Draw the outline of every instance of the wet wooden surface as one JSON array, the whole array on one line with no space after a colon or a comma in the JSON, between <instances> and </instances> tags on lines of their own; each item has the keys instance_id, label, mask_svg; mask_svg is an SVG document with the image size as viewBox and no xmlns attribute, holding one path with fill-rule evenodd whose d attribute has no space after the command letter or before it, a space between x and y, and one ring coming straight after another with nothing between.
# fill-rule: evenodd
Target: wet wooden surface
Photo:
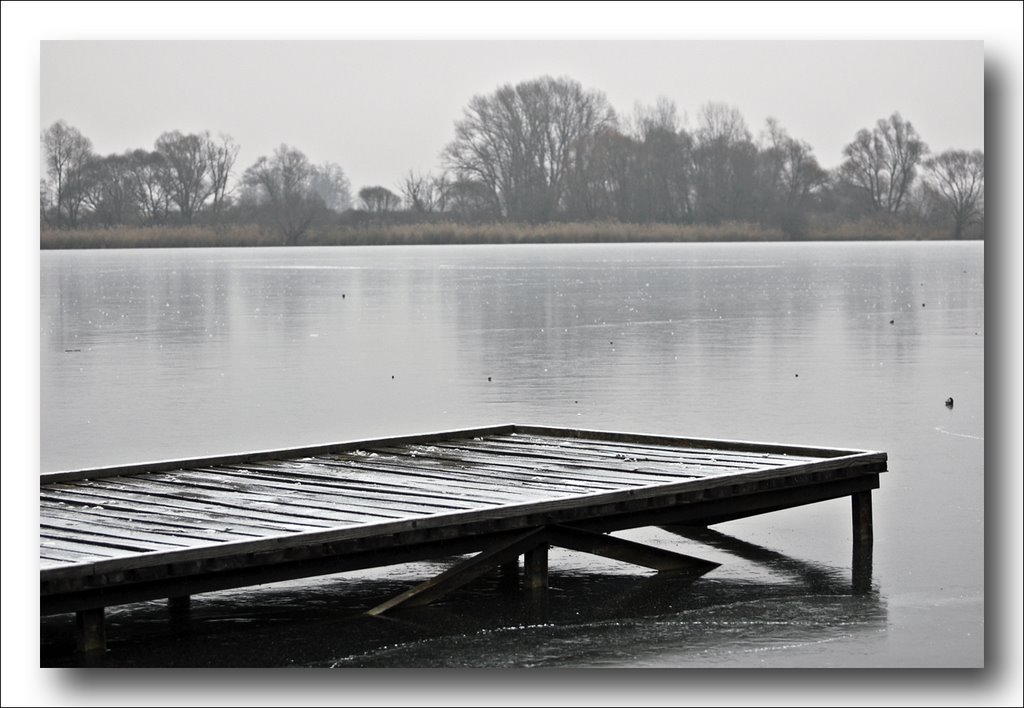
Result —
<instances>
[{"instance_id":1,"label":"wet wooden surface","mask_svg":"<svg viewBox=\"0 0 1024 708\"><path fill-rule=\"evenodd\" d=\"M134 569L287 551L342 541L386 539L388 544L433 540L466 534L471 524L491 523L494 531L528 527L546 514L584 510L588 517L638 504L664 506L678 502L682 493L696 494L718 489L717 497L747 489L755 482L776 487L787 480L824 481L884 469L884 453L636 435L511 425L400 438L343 443L312 448L42 475L40 490L40 562L44 593L69 590L58 581L78 579L79 583L117 582L117 574ZM415 536L425 529L435 530L432 535Z\"/></svg>"}]
</instances>

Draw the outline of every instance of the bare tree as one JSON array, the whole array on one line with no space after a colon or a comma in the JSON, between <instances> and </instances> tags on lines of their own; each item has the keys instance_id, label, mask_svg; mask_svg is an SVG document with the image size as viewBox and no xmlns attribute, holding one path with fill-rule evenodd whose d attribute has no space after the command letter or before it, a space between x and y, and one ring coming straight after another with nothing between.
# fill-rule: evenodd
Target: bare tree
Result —
<instances>
[{"instance_id":1,"label":"bare tree","mask_svg":"<svg viewBox=\"0 0 1024 708\"><path fill-rule=\"evenodd\" d=\"M874 130L861 129L853 141L844 148L845 159L840 168L840 176L865 193L873 211L895 214L901 210L916 175L916 170L928 151L926 144L921 140L912 124L896 112L886 119L879 120Z\"/></svg>"},{"instance_id":2,"label":"bare tree","mask_svg":"<svg viewBox=\"0 0 1024 708\"><path fill-rule=\"evenodd\" d=\"M214 192L214 186L210 176L210 168L209 133L184 135L178 131L163 133L156 141L156 150L164 157L166 168L166 188L173 202L186 222L191 224L196 213L201 210L206 201Z\"/></svg>"},{"instance_id":3,"label":"bare tree","mask_svg":"<svg viewBox=\"0 0 1024 708\"><path fill-rule=\"evenodd\" d=\"M447 177L444 173L440 177L436 177L430 173L423 174L410 171L401 181L400 189L407 208L413 212L422 213L430 213L444 211L446 198Z\"/></svg>"},{"instance_id":4,"label":"bare tree","mask_svg":"<svg viewBox=\"0 0 1024 708\"><path fill-rule=\"evenodd\" d=\"M954 222L954 238L958 239L962 238L965 227L971 223L984 218L984 194L985 176L984 153L979 151L948 150L924 162L927 185L937 193Z\"/></svg>"},{"instance_id":5,"label":"bare tree","mask_svg":"<svg viewBox=\"0 0 1024 708\"><path fill-rule=\"evenodd\" d=\"M614 123L614 113L602 93L585 90L578 82L565 78L543 77L513 86L503 85L492 96L474 96L456 125L456 137L444 152L444 159L459 181L468 181L484 185L491 193L494 203L507 219L528 221L543 221L554 217L562 204L567 182L580 148L586 144L586 138L602 127Z\"/></svg>"},{"instance_id":6,"label":"bare tree","mask_svg":"<svg viewBox=\"0 0 1024 708\"><path fill-rule=\"evenodd\" d=\"M730 219L752 218L756 205L752 197L755 191L757 152L746 123L738 109L722 103L712 102L702 106L695 135L694 156L695 172L694 185L696 208L702 220L712 222Z\"/></svg>"},{"instance_id":7,"label":"bare tree","mask_svg":"<svg viewBox=\"0 0 1024 708\"><path fill-rule=\"evenodd\" d=\"M140 214L144 223L155 224L164 223L169 217L172 203L168 189L168 172L165 157L160 153L139 149L130 153L129 157L132 181Z\"/></svg>"},{"instance_id":8,"label":"bare tree","mask_svg":"<svg viewBox=\"0 0 1024 708\"><path fill-rule=\"evenodd\" d=\"M211 199L210 207L215 212L221 212L226 205L229 194L228 185L232 169L236 160L240 148L229 135L220 134L219 141L213 141L207 132L204 136L205 141L206 161L208 169L209 191Z\"/></svg>"},{"instance_id":9,"label":"bare tree","mask_svg":"<svg viewBox=\"0 0 1024 708\"><path fill-rule=\"evenodd\" d=\"M85 192L85 202L89 207L95 220L107 226L113 226L128 223L138 212L138 195L135 185L131 153L123 155L112 155L90 159L86 169L87 174Z\"/></svg>"},{"instance_id":10,"label":"bare tree","mask_svg":"<svg viewBox=\"0 0 1024 708\"><path fill-rule=\"evenodd\" d=\"M64 120L59 120L48 128L42 135L42 142L46 157L47 172L51 181L56 210L56 224L59 228L66 224L74 227L77 223L80 208L85 198L85 168L92 156L92 148L91 141L75 128L70 126Z\"/></svg>"},{"instance_id":11,"label":"bare tree","mask_svg":"<svg viewBox=\"0 0 1024 708\"><path fill-rule=\"evenodd\" d=\"M270 210L273 218L287 245L296 245L317 218L326 208L324 201L311 187L315 171L303 152L282 144L275 152L272 158L261 157L244 173L243 182L256 190Z\"/></svg>"},{"instance_id":12,"label":"bare tree","mask_svg":"<svg viewBox=\"0 0 1024 708\"><path fill-rule=\"evenodd\" d=\"M359 196L364 205L364 207L368 212L379 214L393 211L398 208L401 203L401 199L391 191L381 186L370 186L362 188L359 192Z\"/></svg>"},{"instance_id":13,"label":"bare tree","mask_svg":"<svg viewBox=\"0 0 1024 708\"><path fill-rule=\"evenodd\" d=\"M351 190L350 183L344 172L340 166L331 162L325 162L313 168L313 174L311 178L311 189L322 198L327 207L333 211L340 213L352 207Z\"/></svg>"},{"instance_id":14,"label":"bare tree","mask_svg":"<svg viewBox=\"0 0 1024 708\"><path fill-rule=\"evenodd\" d=\"M765 215L780 227L788 236L803 236L806 225L806 212L813 193L825 186L828 180L828 173L820 167L809 144L791 137L774 118L769 118L764 133L761 138L760 161L761 193Z\"/></svg>"}]
</instances>

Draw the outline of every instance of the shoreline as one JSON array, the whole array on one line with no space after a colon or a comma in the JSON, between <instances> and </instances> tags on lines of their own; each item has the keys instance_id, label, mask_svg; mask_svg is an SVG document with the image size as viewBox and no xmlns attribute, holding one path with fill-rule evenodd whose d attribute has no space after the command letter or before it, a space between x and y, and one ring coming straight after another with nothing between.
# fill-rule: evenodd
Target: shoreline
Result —
<instances>
[{"instance_id":1,"label":"shoreline","mask_svg":"<svg viewBox=\"0 0 1024 708\"><path fill-rule=\"evenodd\" d=\"M678 242L682 243L854 241L954 241L948 228L923 223L864 220L844 222L811 223L803 237L789 237L778 229L745 222L688 225L668 224L583 223L579 222L528 224L487 223L483 224L436 223L329 226L312 229L295 244L287 244L274 229L257 225L205 225L98 228L66 230L43 229L40 233L40 250L233 247L415 245L537 244ZM981 228L972 230L961 241L984 241Z\"/></svg>"}]
</instances>

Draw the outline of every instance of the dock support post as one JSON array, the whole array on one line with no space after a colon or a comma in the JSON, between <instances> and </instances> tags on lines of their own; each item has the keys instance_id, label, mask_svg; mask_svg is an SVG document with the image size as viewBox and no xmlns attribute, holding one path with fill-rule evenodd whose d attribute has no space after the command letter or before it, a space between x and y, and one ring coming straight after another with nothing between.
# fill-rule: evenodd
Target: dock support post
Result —
<instances>
[{"instance_id":1,"label":"dock support post","mask_svg":"<svg viewBox=\"0 0 1024 708\"><path fill-rule=\"evenodd\" d=\"M500 565L500 587L507 589L514 589L519 587L519 563L518 558Z\"/></svg>"},{"instance_id":2,"label":"dock support post","mask_svg":"<svg viewBox=\"0 0 1024 708\"><path fill-rule=\"evenodd\" d=\"M84 654L102 653L106 649L104 615L104 607L76 611L77 649Z\"/></svg>"},{"instance_id":3,"label":"dock support post","mask_svg":"<svg viewBox=\"0 0 1024 708\"><path fill-rule=\"evenodd\" d=\"M548 588L548 544L544 543L524 553L524 573L525 587L531 590L544 589Z\"/></svg>"},{"instance_id":4,"label":"dock support post","mask_svg":"<svg viewBox=\"0 0 1024 708\"><path fill-rule=\"evenodd\" d=\"M873 558L873 528L871 498L871 492L870 490L855 493L851 495L853 533L852 564L852 582L854 594L868 594L871 589Z\"/></svg>"}]
</instances>

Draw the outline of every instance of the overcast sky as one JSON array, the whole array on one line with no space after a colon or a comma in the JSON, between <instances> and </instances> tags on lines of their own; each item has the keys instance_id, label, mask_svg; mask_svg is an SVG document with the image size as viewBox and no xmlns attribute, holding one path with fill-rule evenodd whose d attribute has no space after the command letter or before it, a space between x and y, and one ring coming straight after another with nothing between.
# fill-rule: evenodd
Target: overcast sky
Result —
<instances>
[{"instance_id":1,"label":"overcast sky","mask_svg":"<svg viewBox=\"0 0 1024 708\"><path fill-rule=\"evenodd\" d=\"M738 106L756 137L768 117L776 117L792 135L811 143L822 166L834 167L856 132L899 110L934 151L984 148L984 55L981 41L682 41L676 40L508 41L404 40L292 41L43 41L40 52L40 127L62 118L83 132L101 154L151 146L158 135L167 130L225 132L241 145L236 173L284 142L301 150L314 162L330 161L341 165L355 189L378 183L393 189L406 172L437 170L441 151L453 135L453 124L473 95L491 93L499 86L545 75L568 76L604 93L620 115L632 114L636 102L652 103L660 96L671 98L693 126L699 107L711 100Z\"/></svg>"}]
</instances>

